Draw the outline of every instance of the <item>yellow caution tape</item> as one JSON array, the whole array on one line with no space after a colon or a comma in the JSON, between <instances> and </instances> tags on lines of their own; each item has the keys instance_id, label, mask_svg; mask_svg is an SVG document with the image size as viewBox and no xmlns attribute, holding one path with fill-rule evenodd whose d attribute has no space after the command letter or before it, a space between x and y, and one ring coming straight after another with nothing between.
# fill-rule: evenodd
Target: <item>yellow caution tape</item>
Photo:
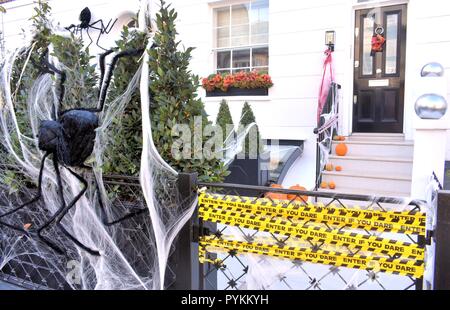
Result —
<instances>
[{"instance_id":1,"label":"yellow caution tape","mask_svg":"<svg viewBox=\"0 0 450 310\"><path fill-rule=\"evenodd\" d=\"M217 239L213 237L201 237L200 244L199 259L201 263L208 262L222 266L223 262L217 259L213 260L207 258L206 252L226 252L231 255L235 255L244 253L248 253L288 259L335 266L366 270L376 272L383 272L400 275L410 276L416 278L422 278L424 271L424 262L420 260L410 260L371 256L343 254L338 252L319 250L313 251L312 249L273 245L260 243L252 243L240 241Z\"/></svg>"},{"instance_id":2,"label":"yellow caution tape","mask_svg":"<svg viewBox=\"0 0 450 310\"><path fill-rule=\"evenodd\" d=\"M302 248L309 248L314 251L315 250L322 250L338 252L344 254L350 254L369 255L373 255L374 253L368 251L364 251L352 249L349 249L348 247L325 243L310 241L303 240L295 237L276 237L268 234L264 235L258 234L253 236L242 236L238 237L235 235L220 235L220 239L228 240L232 240L243 241L254 243L262 243L270 245L274 245L291 247ZM391 258L391 256L383 254L378 253L377 255L382 257ZM215 234L210 236L204 236L204 238L219 238Z\"/></svg>"},{"instance_id":3,"label":"yellow caution tape","mask_svg":"<svg viewBox=\"0 0 450 310\"><path fill-rule=\"evenodd\" d=\"M217 209L268 216L305 221L309 221L333 225L343 225L348 227L383 232L397 232L421 235L425 237L426 229L426 217L424 213L418 212L382 211L353 208L349 209L343 208L337 208L333 206L324 207L323 204L315 205L310 203L307 205L294 201L272 200L264 198L255 198L203 193L199 194L199 205L207 209Z\"/></svg>"},{"instance_id":4,"label":"yellow caution tape","mask_svg":"<svg viewBox=\"0 0 450 310\"><path fill-rule=\"evenodd\" d=\"M311 240L348 247L352 249L367 251L400 257L423 260L424 256L424 249L419 247L418 245L396 240L386 239L371 235L365 235L333 229L314 226L302 225L278 218L272 218L217 209L210 209L200 206L199 211L199 217L206 221L216 222L228 225L268 232L281 235L292 236L307 240Z\"/></svg>"}]
</instances>

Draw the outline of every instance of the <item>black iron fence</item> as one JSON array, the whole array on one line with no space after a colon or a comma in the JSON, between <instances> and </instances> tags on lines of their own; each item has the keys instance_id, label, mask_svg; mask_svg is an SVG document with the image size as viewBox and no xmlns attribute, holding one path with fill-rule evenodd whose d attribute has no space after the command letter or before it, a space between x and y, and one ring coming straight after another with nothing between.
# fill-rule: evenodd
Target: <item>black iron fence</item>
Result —
<instances>
[{"instance_id":1,"label":"black iron fence","mask_svg":"<svg viewBox=\"0 0 450 310\"><path fill-rule=\"evenodd\" d=\"M220 253L204 253L207 257L203 266L204 273L200 274L199 282L218 283L217 289L247 289L251 288L266 289L324 289L331 288L338 289L344 287L348 289L367 288L390 289L393 280L402 283L402 289L422 289L424 283L422 273L418 275L402 273L389 276L372 268L360 271L364 274L358 281L350 281L349 275L355 275L355 270L338 264L321 262L329 265L321 270L317 270L317 264L310 264L311 260L285 259L283 270L271 277L269 283L260 283L256 286L249 287L247 278L253 264L263 266L270 259L261 255L253 256L249 260L247 255L238 255L241 249L240 244L235 249L229 247L227 251ZM264 187L235 185L231 184L216 184L198 183L199 189L204 188L224 201L234 201L238 203L250 203L271 193L274 198L283 198L276 195L289 195L283 208L295 207L296 200L302 201L308 197L309 201L324 208L338 208L342 210L350 210L356 204L360 209L375 210L384 212L389 210L402 208L403 212L414 214L424 211L424 201L413 201L405 203L395 198L337 194L289 190ZM244 241L246 247L254 243L260 245L263 238L266 242L270 239L270 246L285 249L291 247L300 241L292 235L267 230L263 233L255 226L219 224L214 224L200 219L198 231L199 238L193 241L202 243L202 236L208 236L209 240L213 239L220 240L229 235ZM399 243L410 244L424 250L427 244L431 242L429 233L423 227L422 234L395 234L401 237ZM356 227L363 236L374 238L392 237L392 231L380 230L372 231L362 227ZM307 240L307 245L313 253L331 253L326 242L317 242L313 240ZM323 222L320 229L328 230L335 229L344 231L348 225L336 222L334 226ZM344 243L340 250L353 257L363 252ZM241 197L238 191L243 188L254 193L251 197ZM394 261L399 258L394 253L387 253L387 259ZM217 213L223 215L230 215L222 210ZM348 266L361 269L361 266ZM256 216L249 219L258 220ZM422 263L413 262L418 266ZM215 242L216 246L222 242ZM288 224L293 222L288 219ZM205 250L200 246L201 251Z\"/></svg>"},{"instance_id":2,"label":"black iron fence","mask_svg":"<svg viewBox=\"0 0 450 310\"><path fill-rule=\"evenodd\" d=\"M371 238L392 238L393 233L401 236L400 241L420 250L428 250L434 242L436 248L432 263L426 255L424 267L434 265L434 280L424 279L423 273L405 272L394 274L377 270L373 265L366 269L356 266L333 264L325 262L297 259L277 258L259 253L242 252L242 245L269 242L271 249L278 248L295 247L301 240L294 235L286 235L282 231L264 230L249 226L223 223L205 220L200 205L189 222L183 228L174 244L166 280L166 287L170 289L327 289L368 289L400 289L399 285L404 289L450 289L450 245L448 240L450 233L450 192L440 191L438 195L435 230L428 229L419 234L378 230L374 231L360 227L358 233ZM256 186L246 186L234 184L214 184L198 182L195 174L179 174L178 189L181 195L180 203L188 205L199 198L199 192L218 196L223 201L232 199L237 202L251 202L269 196L266 200L274 202L283 194L288 198L284 206L288 209L302 203L306 200L325 209L337 208L343 210L351 210L355 205L360 209L384 212L394 210L415 214L424 212L425 203L421 201L404 202L394 198L288 190ZM41 257L30 254L21 256L11 260L0 269L0 279L30 289L65 289L78 288L67 285L67 278L61 275L60 269L67 268L67 261L61 261L59 266L50 265ZM115 186L129 187L129 192L135 195L136 207L143 207L142 195L137 179L114 176L105 178L105 184L111 192ZM126 248L132 264L145 266L152 263L154 258L143 256L139 248ZM330 250L329 244L312 239L303 241L312 252L323 253ZM124 239L122 246L127 247L126 236L130 228L142 225L151 225L147 217L132 219L123 229ZM324 223L320 226L322 230L338 229L344 232L347 225L343 223ZM362 255L364 250L341 244L340 250L345 250L346 255ZM236 248L220 248L220 240L230 241L229 236L239 239ZM118 213L130 208L130 204L117 201ZM399 256L387 251L384 255L387 259L398 260ZM241 197L238 192L243 189L252 193L251 197ZM1 230L1 243L8 239L8 231ZM204 242L210 242L217 247L211 251L210 246L204 246ZM356 272L354 268L359 268L359 275L357 279L353 277ZM249 212L245 216L265 215ZM234 212L223 207L219 212ZM288 218L287 225L297 223ZM139 238L152 238L144 234ZM210 214L217 212L211 207Z\"/></svg>"}]
</instances>

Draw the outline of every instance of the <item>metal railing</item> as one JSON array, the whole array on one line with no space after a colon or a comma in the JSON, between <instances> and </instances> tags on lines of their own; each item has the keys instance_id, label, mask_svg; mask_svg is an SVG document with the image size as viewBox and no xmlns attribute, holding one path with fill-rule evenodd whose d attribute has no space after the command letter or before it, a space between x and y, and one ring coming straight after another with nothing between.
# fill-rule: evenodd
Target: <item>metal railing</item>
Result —
<instances>
[{"instance_id":1,"label":"metal railing","mask_svg":"<svg viewBox=\"0 0 450 310\"><path fill-rule=\"evenodd\" d=\"M335 128L337 128L339 119L339 108L338 93L341 88L341 85L332 82L330 89L329 95L318 124L314 131L317 137L316 146L316 178L315 191L319 188L321 180L321 176L323 167L322 163L323 157L323 152L331 153L332 141L333 135L337 133L332 131Z\"/></svg>"},{"instance_id":2,"label":"metal railing","mask_svg":"<svg viewBox=\"0 0 450 310\"><path fill-rule=\"evenodd\" d=\"M325 266L317 272L319 265L297 260L284 260L285 264L284 270L280 271L275 280L263 287L257 288L272 289L323 289L330 288L339 289L343 287L347 289L368 288L388 289L392 287L393 280L401 284L403 289L423 289L423 280L409 276L399 276L379 274L370 270L362 271L364 275L358 283L350 281L349 275L354 275L356 271L336 266ZM212 184L199 182L198 188L206 187L210 193L223 195L224 199L231 196L239 202L239 190L243 189L254 192L251 199L262 198L269 192L291 195L295 197L308 196L315 200L322 201L324 208L335 205L341 208L348 208L351 203L365 209L386 211L399 204L399 199L388 197L378 197L359 195L335 194L312 191L301 191L233 184ZM219 289L244 289L248 288L245 277L249 276L249 271L256 262L247 260L245 255L240 256L230 252L222 255L212 254L208 262L203 265L199 277L199 290L205 287ZM260 231L238 227L232 227L233 232L228 225L216 224L209 222L204 222L200 218L196 236L209 235L220 239L223 235L240 233L245 240L256 240L259 235ZM425 237L409 235L404 234L404 240L423 248L427 241ZM411 201L404 206L413 213L424 208L424 201ZM291 237L287 237L271 233L270 237L279 245L285 245ZM311 247L318 251L322 249L323 244L311 242ZM383 234L366 230L362 233L369 235L383 236ZM259 264L271 259L260 257ZM353 255L358 252L350 251ZM399 289L398 284L394 289ZM344 225L338 228L343 229ZM198 242L199 238L193 241Z\"/></svg>"},{"instance_id":3,"label":"metal railing","mask_svg":"<svg viewBox=\"0 0 450 310\"><path fill-rule=\"evenodd\" d=\"M206 235L219 237L229 234L239 233L247 240L251 241L258 237L259 231L203 221L196 212L180 233L171 256L169 275L166 279L166 287L170 289L250 289L247 279L255 276L252 272L254 260L250 261L247 255L238 255L232 252L223 254L209 253L209 258L216 263L199 264L199 239ZM401 284L403 289L424 289L423 281L414 277L386 275L368 270L360 270L358 281L352 280L349 275L355 275L355 270L337 266L325 266L297 260L284 260L284 265L272 282L263 284L265 289L325 289L330 288L363 289L367 288L390 289L394 280ZM239 197L238 190L243 189L252 192L254 199L264 197L268 192L293 195L296 197L307 196L322 203L325 208L335 206L346 209L355 204L364 209L386 211L401 205L396 198L361 195L334 194L314 191L299 191L247 185L197 182L196 175L180 173L178 183L178 188L181 195L180 203L189 204L196 199L198 190L205 188L214 193ZM59 266L49 265L44 259L39 259L34 255L26 255L10 260L0 271L0 279L30 289L71 289L62 273L57 270L66 269L67 261L61 261ZM437 217L435 231L427 231L426 237L405 235L406 241L424 248L433 240L436 247L435 258L434 289L450 289L450 243L448 239L450 235L450 192L441 191L438 195ZM130 192L135 192L137 204L142 204L142 195L137 179L119 176L105 177L106 187L115 186L130 187ZM153 258L143 256L139 248L129 246L123 251L129 253L130 261L135 265L151 263ZM127 226L123 228L124 243L118 246L127 246L126 237L130 229L140 224L149 225L148 217L142 217L137 223L137 219L131 220ZM402 206L413 213L419 210L424 211L424 201L411 201ZM267 237L278 241L280 245L288 243L290 238L266 232ZM258 265L280 259L256 256ZM11 232L0 229L3 243ZM383 236L383 233L366 231L367 235ZM130 205L117 203L119 212ZM319 250L322 245L313 243L310 245ZM74 247L67 243L68 250ZM53 234L54 238L58 238L58 234ZM424 288L430 288L428 283ZM145 240L140 241L145 244Z\"/></svg>"}]
</instances>

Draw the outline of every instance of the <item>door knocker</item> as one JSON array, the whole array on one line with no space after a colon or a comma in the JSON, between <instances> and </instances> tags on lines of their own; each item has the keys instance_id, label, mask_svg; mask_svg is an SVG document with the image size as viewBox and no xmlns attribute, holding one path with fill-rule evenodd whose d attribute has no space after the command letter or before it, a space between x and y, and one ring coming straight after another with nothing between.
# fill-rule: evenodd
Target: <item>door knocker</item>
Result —
<instances>
[{"instance_id":1,"label":"door knocker","mask_svg":"<svg viewBox=\"0 0 450 310\"><path fill-rule=\"evenodd\" d=\"M371 47L372 45L371 52L371 56L375 56L375 54L379 52L383 52L383 48L386 41L386 40L383 36L384 32L384 28L381 26L377 26L374 32L374 34L371 40Z\"/></svg>"}]
</instances>

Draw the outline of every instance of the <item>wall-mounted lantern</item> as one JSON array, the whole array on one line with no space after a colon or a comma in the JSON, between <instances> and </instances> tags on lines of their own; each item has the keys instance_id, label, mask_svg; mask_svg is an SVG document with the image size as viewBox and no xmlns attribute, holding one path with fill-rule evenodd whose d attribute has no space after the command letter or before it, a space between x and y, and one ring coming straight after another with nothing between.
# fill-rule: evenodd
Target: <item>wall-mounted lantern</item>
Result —
<instances>
[{"instance_id":1,"label":"wall-mounted lantern","mask_svg":"<svg viewBox=\"0 0 450 310\"><path fill-rule=\"evenodd\" d=\"M336 38L336 34L335 31L331 30L332 31L326 31L325 34L325 43L331 51L334 51L335 42Z\"/></svg>"}]
</instances>

